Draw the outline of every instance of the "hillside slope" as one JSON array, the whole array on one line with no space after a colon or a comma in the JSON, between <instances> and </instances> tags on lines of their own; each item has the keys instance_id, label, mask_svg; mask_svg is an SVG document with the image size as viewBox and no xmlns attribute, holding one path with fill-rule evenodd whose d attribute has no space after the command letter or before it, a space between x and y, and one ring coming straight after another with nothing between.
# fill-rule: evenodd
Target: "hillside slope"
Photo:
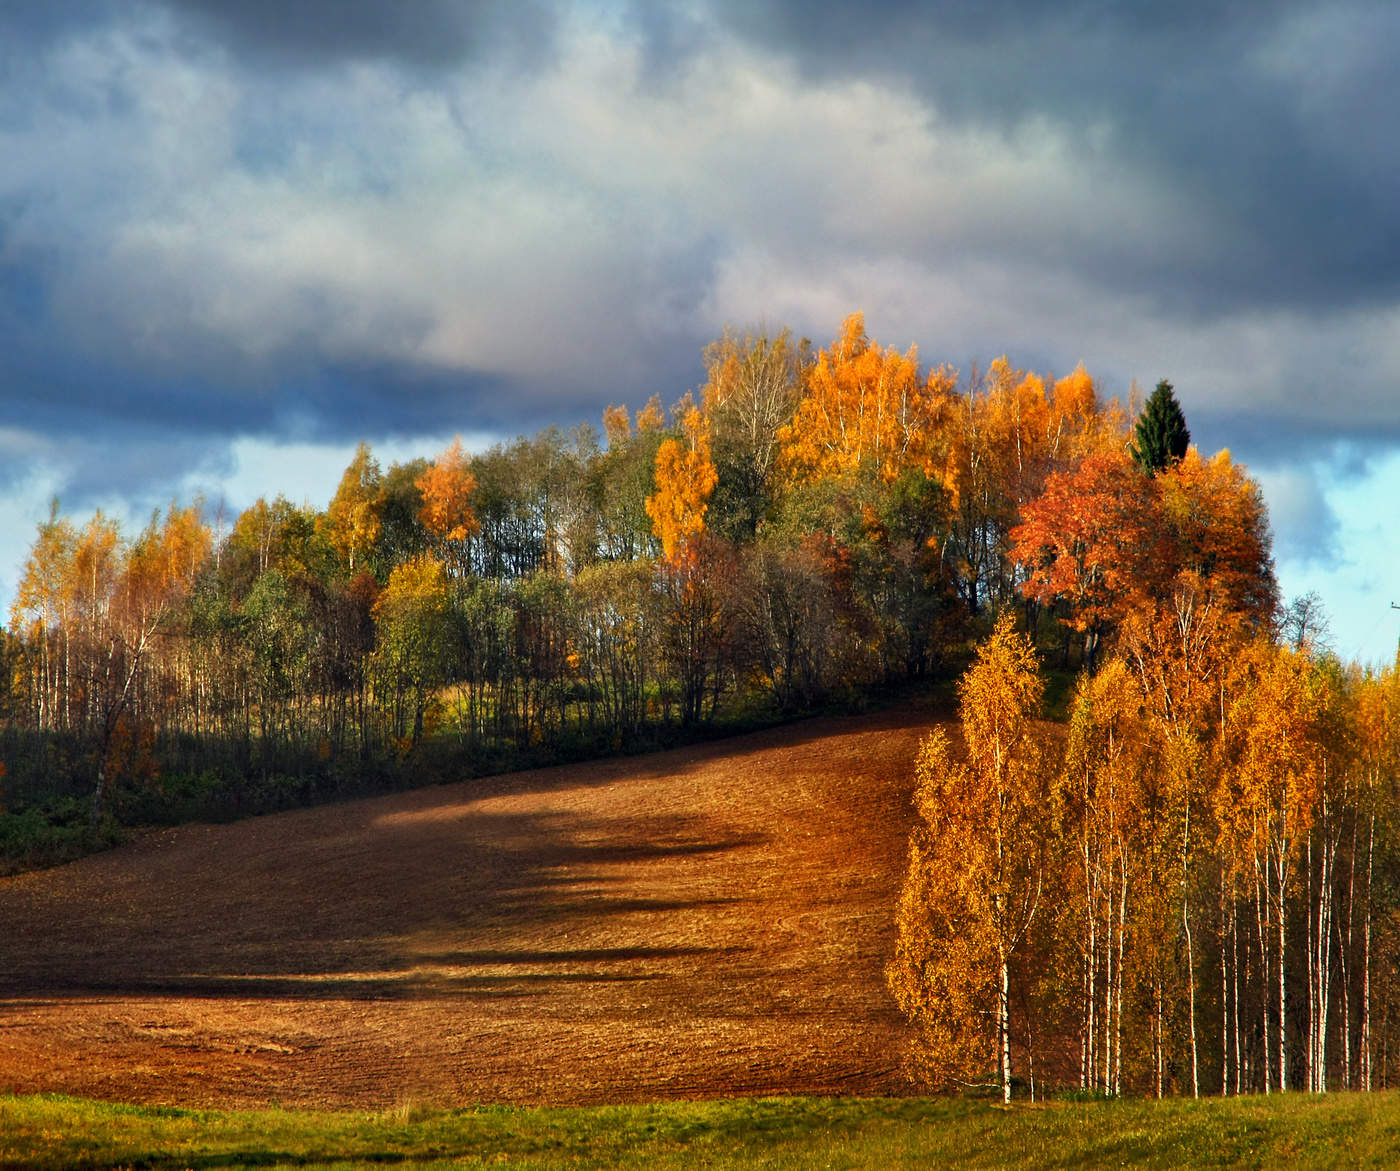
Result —
<instances>
[{"instance_id":1,"label":"hillside slope","mask_svg":"<svg viewBox=\"0 0 1400 1171\"><path fill-rule=\"evenodd\" d=\"M379 1106L405 1101L584 1103L730 1094L898 1092L901 1025L883 985L909 824L913 756L928 716L911 710L803 724L655 755L524 773L218 826L184 826L60 869L0 879L0 1090L47 1091L181 1105L289 1104Z\"/></svg>"}]
</instances>

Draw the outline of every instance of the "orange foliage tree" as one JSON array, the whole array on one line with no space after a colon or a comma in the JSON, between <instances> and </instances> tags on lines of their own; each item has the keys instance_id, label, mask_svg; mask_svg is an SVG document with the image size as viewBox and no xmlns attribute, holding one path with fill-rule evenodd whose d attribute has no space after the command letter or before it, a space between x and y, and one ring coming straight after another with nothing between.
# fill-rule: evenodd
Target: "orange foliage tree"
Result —
<instances>
[{"instance_id":1,"label":"orange foliage tree","mask_svg":"<svg viewBox=\"0 0 1400 1171\"><path fill-rule=\"evenodd\" d=\"M466 542L480 531L480 525L471 506L471 495L477 483L469 467L458 436L428 467L414 482L423 499L417 519L439 544L444 554L444 565L458 575L465 572L467 563Z\"/></svg>"},{"instance_id":2,"label":"orange foliage tree","mask_svg":"<svg viewBox=\"0 0 1400 1171\"><path fill-rule=\"evenodd\" d=\"M1291 888L1298 857L1316 815L1323 779L1319 721L1322 701L1316 664L1306 654L1257 641L1245 651L1236 667L1235 695L1228 707L1222 733L1224 760L1216 807L1228 836L1244 846L1260 888L1260 952L1268 957L1271 942L1264 929L1272 924L1274 950L1272 958L1277 979L1275 1054L1269 1055L1268 993L1262 997L1262 1025L1267 1060L1275 1059L1278 1089L1289 1089L1287 1017L1287 925Z\"/></svg>"},{"instance_id":3,"label":"orange foliage tree","mask_svg":"<svg viewBox=\"0 0 1400 1171\"><path fill-rule=\"evenodd\" d=\"M1114 657L1096 673L1081 675L1071 712L1064 764L1064 794L1067 828L1073 839L1074 851L1065 928L1078 934L1080 946L1080 1089L1120 1094L1123 1081L1124 1007L1129 932L1135 928L1139 885L1150 846L1146 834L1156 760L1152 734L1143 712L1140 692L1124 660Z\"/></svg>"},{"instance_id":4,"label":"orange foliage tree","mask_svg":"<svg viewBox=\"0 0 1400 1171\"><path fill-rule=\"evenodd\" d=\"M1258 485L1224 450L1206 460L1193 445L1184 458L1154 477L1161 493L1161 515L1170 540L1173 570L1192 572L1209 583L1212 590L1225 605L1245 615L1262 628L1272 621L1278 602L1267 513Z\"/></svg>"},{"instance_id":5,"label":"orange foliage tree","mask_svg":"<svg viewBox=\"0 0 1400 1171\"><path fill-rule=\"evenodd\" d=\"M675 556L685 540L702 532L709 500L717 481L717 474L711 454L708 427L700 409L690 404L682 408L680 422L682 439L664 439L657 452L655 467L655 492L646 499L646 510L667 559Z\"/></svg>"},{"instance_id":6,"label":"orange foliage tree","mask_svg":"<svg viewBox=\"0 0 1400 1171\"><path fill-rule=\"evenodd\" d=\"M1084 662L1091 667L1101 635L1121 622L1129 607L1148 599L1155 568L1162 560L1154 518L1152 482L1121 452L1088 456L1071 471L1051 473L1041 494L1022 508L1022 523L1011 531L1011 556L1029 571L1021 592L1045 606L1063 605L1069 609L1064 621L1084 638Z\"/></svg>"},{"instance_id":7,"label":"orange foliage tree","mask_svg":"<svg viewBox=\"0 0 1400 1171\"><path fill-rule=\"evenodd\" d=\"M934 370L921 380L916 347L902 355L892 348L883 350L866 335L862 313L853 313L845 319L840 337L830 347L819 352L815 364L808 370L801 399L792 422L779 432L785 465L794 481L801 482L842 474L869 461L887 483L911 466L930 472L938 470L942 428L957 376L945 367Z\"/></svg>"},{"instance_id":8,"label":"orange foliage tree","mask_svg":"<svg viewBox=\"0 0 1400 1171\"><path fill-rule=\"evenodd\" d=\"M914 1068L932 1080L959 1081L973 1074L988 1057L994 1058L1003 1102L1011 1098L1011 961L1035 920L1058 827L1052 773L1032 721L1040 709L1044 689L1033 648L1004 613L958 686L965 758L956 760L945 735L936 730L921 745L916 764L916 799L921 821L911 840L910 867L898 913L898 949L886 975L898 1003L919 1031Z\"/></svg>"}]
</instances>

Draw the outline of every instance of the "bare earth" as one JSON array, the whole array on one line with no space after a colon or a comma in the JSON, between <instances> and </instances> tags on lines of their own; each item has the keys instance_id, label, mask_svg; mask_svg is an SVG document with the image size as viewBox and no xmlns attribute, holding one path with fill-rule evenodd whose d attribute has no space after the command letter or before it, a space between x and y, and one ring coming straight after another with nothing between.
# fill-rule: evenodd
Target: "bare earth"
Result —
<instances>
[{"instance_id":1,"label":"bare earth","mask_svg":"<svg viewBox=\"0 0 1400 1171\"><path fill-rule=\"evenodd\" d=\"M913 756L929 716L910 710L799 725L650 756L523 773L223 825L181 827L59 869L0 880L0 1089L194 1106L285 1105L385 1107L403 1103L580 1103L767 1093L898 1094L902 1024L883 985L910 822Z\"/></svg>"}]
</instances>

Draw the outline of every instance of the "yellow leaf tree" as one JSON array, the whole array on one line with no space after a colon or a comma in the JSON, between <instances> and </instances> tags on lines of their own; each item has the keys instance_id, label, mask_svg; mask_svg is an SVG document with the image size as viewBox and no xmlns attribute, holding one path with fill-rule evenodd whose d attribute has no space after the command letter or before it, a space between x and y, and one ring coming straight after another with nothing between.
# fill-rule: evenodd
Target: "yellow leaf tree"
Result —
<instances>
[{"instance_id":1,"label":"yellow leaf tree","mask_svg":"<svg viewBox=\"0 0 1400 1171\"><path fill-rule=\"evenodd\" d=\"M381 515L383 504L382 474L368 444L360 443L343 476L326 514L330 543L346 561L351 576L355 572L357 559L362 561L378 540L382 529Z\"/></svg>"},{"instance_id":2,"label":"yellow leaf tree","mask_svg":"<svg viewBox=\"0 0 1400 1171\"><path fill-rule=\"evenodd\" d=\"M395 567L372 609L376 630L376 646L371 665L378 690L390 715L394 737L413 748L423 737L425 719L436 690L446 682L451 652L446 575L442 564L431 556L419 556Z\"/></svg>"},{"instance_id":3,"label":"yellow leaf tree","mask_svg":"<svg viewBox=\"0 0 1400 1171\"><path fill-rule=\"evenodd\" d=\"M1266 1061L1274 1060L1279 1090L1289 1089L1287 1013L1287 922L1296 862L1317 812L1323 781L1320 720L1322 696L1317 666L1306 654L1260 641L1245 650L1234 672L1237 680L1222 728L1225 763L1216 802L1226 832L1250 857L1259 891L1261 956L1274 946L1273 965L1278 981L1274 1054L1269 1054L1268 994L1262 997L1262 1024Z\"/></svg>"},{"instance_id":4,"label":"yellow leaf tree","mask_svg":"<svg viewBox=\"0 0 1400 1171\"><path fill-rule=\"evenodd\" d=\"M466 542L480 531L480 526L471 504L471 496L477 483L468 467L459 436L429 466L415 482L422 497L418 520L440 545L444 555L444 565L458 575L465 572L467 561Z\"/></svg>"},{"instance_id":5,"label":"yellow leaf tree","mask_svg":"<svg viewBox=\"0 0 1400 1171\"><path fill-rule=\"evenodd\" d=\"M1183 459L1156 476L1161 492L1161 510L1177 571L1198 574L1221 600L1262 626L1270 621L1278 605L1267 513L1258 484L1223 450L1207 460L1193 445Z\"/></svg>"},{"instance_id":6,"label":"yellow leaf tree","mask_svg":"<svg viewBox=\"0 0 1400 1171\"><path fill-rule=\"evenodd\" d=\"M1123 659L1114 657L1095 674L1081 676L1071 713L1065 759L1063 788L1067 832L1073 836L1074 854L1065 923L1077 920L1080 934L1081 1012L1080 1088L1118 1095L1122 1088L1125 968L1130 927L1130 899L1137 901L1136 887L1150 843L1144 840L1144 811L1150 806L1149 775L1155 771L1151 733L1143 713L1140 693Z\"/></svg>"},{"instance_id":7,"label":"yellow leaf tree","mask_svg":"<svg viewBox=\"0 0 1400 1171\"><path fill-rule=\"evenodd\" d=\"M667 558L673 558L687 539L704 531L705 515L718 478L711 454L708 427L699 409L692 405L683 409L681 416L682 438L664 440L657 452L655 467L655 492L646 499L646 511Z\"/></svg>"},{"instance_id":8,"label":"yellow leaf tree","mask_svg":"<svg viewBox=\"0 0 1400 1171\"><path fill-rule=\"evenodd\" d=\"M895 998L917 1031L911 1066L926 1080L948 1083L967 1082L993 1058L1003 1101L1010 1102L1012 1073L1011 963L1036 917L1056 830L1055 803L1050 771L1033 725L1042 700L1043 685L1033 647L1005 614L958 685L965 758L957 760L945 735L936 731L923 741L916 763L916 800L921 821L911 838L910 867L899 909L897 951L886 975Z\"/></svg>"},{"instance_id":9,"label":"yellow leaf tree","mask_svg":"<svg viewBox=\"0 0 1400 1171\"><path fill-rule=\"evenodd\" d=\"M785 465L793 481L802 483L842 474L869 463L885 482L892 481L911 466L933 474L942 462L939 447L956 380L955 372L940 367L921 380L916 347L903 354L893 349L882 349L867 336L861 312L846 317L840 337L828 348L819 352L815 364L808 370L803 394L792 422L779 431Z\"/></svg>"}]
</instances>

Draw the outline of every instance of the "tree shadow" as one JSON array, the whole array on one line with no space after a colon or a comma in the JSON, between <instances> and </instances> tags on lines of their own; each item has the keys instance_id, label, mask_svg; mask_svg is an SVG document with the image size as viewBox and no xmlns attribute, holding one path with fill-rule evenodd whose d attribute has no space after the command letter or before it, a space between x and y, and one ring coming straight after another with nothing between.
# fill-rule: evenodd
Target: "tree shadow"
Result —
<instances>
[{"instance_id":1,"label":"tree shadow","mask_svg":"<svg viewBox=\"0 0 1400 1171\"><path fill-rule=\"evenodd\" d=\"M686 958L700 965L729 947L676 948L625 940L627 934L656 934L659 923L744 902L746 895L691 881L672 882L671 868L763 845L767 838L752 834L709 834L698 819L673 818L651 823L663 840L642 840L618 821L551 812L505 814L476 811L459 818L392 818L279 840L277 847L220 857L221 848L244 844L236 826L202 827L206 840L187 843L184 856L141 854L127 859L125 868L105 866L33 876L27 902L0 897L0 934L11 941L0 992L20 1001L55 994L326 999L399 999L538 995L577 983L626 983L658 978L657 965ZM600 946L558 949L550 941L589 932L601 937ZM442 970L508 965L512 974ZM546 972L523 972L527 965L549 966ZM571 965L610 970L563 971Z\"/></svg>"},{"instance_id":2,"label":"tree shadow","mask_svg":"<svg viewBox=\"0 0 1400 1171\"><path fill-rule=\"evenodd\" d=\"M572 762L448 783L438 789L460 790L470 799L541 794L577 788L588 788L620 783L644 783L686 775L700 768L760 756L778 749L796 749L838 735L927 730L948 716L927 701L910 700L873 712L850 714L817 714L800 717L765 728L707 739L672 748L582 762Z\"/></svg>"}]
</instances>

